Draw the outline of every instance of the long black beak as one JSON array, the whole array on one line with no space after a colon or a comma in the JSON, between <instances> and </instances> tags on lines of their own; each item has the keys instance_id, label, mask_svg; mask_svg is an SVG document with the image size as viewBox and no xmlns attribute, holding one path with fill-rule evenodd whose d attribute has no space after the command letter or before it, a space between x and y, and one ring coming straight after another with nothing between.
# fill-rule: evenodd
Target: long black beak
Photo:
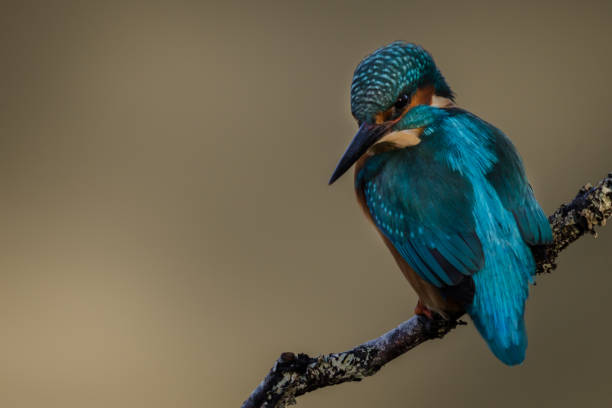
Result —
<instances>
[{"instance_id":1,"label":"long black beak","mask_svg":"<svg viewBox=\"0 0 612 408\"><path fill-rule=\"evenodd\" d=\"M333 183L347 171L367 150L371 146L377 141L390 129L394 122L385 122L381 124L371 124L364 122L360 127L357 133L351 141L339 162L329 181L329 186Z\"/></svg>"}]
</instances>

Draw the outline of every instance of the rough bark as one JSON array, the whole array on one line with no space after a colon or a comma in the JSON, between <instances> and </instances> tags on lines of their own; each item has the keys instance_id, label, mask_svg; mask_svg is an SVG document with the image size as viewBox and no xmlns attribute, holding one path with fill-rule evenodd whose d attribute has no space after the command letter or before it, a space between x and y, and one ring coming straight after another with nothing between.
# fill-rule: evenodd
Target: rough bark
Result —
<instances>
[{"instance_id":1,"label":"rough bark","mask_svg":"<svg viewBox=\"0 0 612 408\"><path fill-rule=\"evenodd\" d=\"M305 354L282 353L269 373L243 404L241 408L280 408L295 403L295 398L308 392L324 387L350 381L359 381L376 373L385 364L425 341L436 338L441 338L462 322L445 320L439 316L432 320L422 316L414 316L381 336L358 346L349 351L312 357ZM556 268L556 259L561 251L586 233L596 235L595 226L605 226L607 220L612 214L612 173L609 174L595 186L588 184L581 188L576 197L568 204L563 204L548 218L553 230L554 242L549 245L532 248L537 264L537 273L550 272Z\"/></svg>"}]
</instances>

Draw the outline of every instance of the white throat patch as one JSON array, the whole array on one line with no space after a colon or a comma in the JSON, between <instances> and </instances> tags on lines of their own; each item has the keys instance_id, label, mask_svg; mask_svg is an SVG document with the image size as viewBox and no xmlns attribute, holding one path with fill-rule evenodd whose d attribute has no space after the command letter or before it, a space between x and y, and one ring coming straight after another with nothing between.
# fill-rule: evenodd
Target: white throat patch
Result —
<instances>
[{"instance_id":1,"label":"white throat patch","mask_svg":"<svg viewBox=\"0 0 612 408\"><path fill-rule=\"evenodd\" d=\"M387 134L375 143L391 143L400 148L418 145L421 141L420 137L421 129L408 129L404 130L391 132Z\"/></svg>"}]
</instances>

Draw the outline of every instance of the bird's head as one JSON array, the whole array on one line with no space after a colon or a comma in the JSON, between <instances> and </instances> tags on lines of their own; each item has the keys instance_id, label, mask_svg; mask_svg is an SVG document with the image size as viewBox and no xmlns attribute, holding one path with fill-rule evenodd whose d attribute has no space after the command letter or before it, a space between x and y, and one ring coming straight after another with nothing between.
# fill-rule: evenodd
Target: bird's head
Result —
<instances>
[{"instance_id":1,"label":"bird's head","mask_svg":"<svg viewBox=\"0 0 612 408\"><path fill-rule=\"evenodd\" d=\"M430 105L436 96L453 100L453 94L429 53L419 46L409 43L397 41L376 50L361 61L354 72L351 90L351 111L359 126L359 130L347 148L328 183L331 184L348 170L369 148L389 132L409 128L409 121L403 120L414 107L420 105Z\"/></svg>"}]
</instances>

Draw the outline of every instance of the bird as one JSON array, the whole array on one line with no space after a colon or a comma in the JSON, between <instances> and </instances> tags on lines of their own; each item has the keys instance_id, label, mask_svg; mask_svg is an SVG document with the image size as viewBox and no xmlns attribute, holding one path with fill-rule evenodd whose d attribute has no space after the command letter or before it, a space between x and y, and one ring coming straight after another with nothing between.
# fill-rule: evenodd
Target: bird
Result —
<instances>
[{"instance_id":1,"label":"bird","mask_svg":"<svg viewBox=\"0 0 612 408\"><path fill-rule=\"evenodd\" d=\"M494 355L506 365L517 365L524 361L528 341L524 322L525 304L537 268L531 248L553 242L550 225L529 184L520 156L510 139L498 128L455 104L455 95L429 53L419 45L403 41L395 41L374 51L363 59L355 68L350 91L351 112L358 125L358 131L341 157L329 181L330 186L355 164L354 185L358 203L380 234L402 272L418 295L415 313L430 318L457 319L467 313Z\"/></svg>"}]
</instances>

